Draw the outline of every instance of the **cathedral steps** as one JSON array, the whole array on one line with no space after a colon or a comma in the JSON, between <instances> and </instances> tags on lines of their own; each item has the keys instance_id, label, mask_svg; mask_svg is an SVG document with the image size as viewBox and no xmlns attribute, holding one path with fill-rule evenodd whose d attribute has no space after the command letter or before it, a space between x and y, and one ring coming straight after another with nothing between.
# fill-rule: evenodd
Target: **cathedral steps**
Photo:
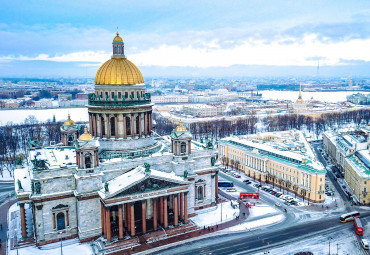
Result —
<instances>
[{"instance_id":1,"label":"cathedral steps","mask_svg":"<svg viewBox=\"0 0 370 255\"><path fill-rule=\"evenodd\" d=\"M28 238L24 240L20 240L18 243L18 249L24 248L27 247L36 247L34 238ZM16 240L12 239L14 238L10 239L10 249L13 250L17 249L17 247L14 241Z\"/></svg>"}]
</instances>

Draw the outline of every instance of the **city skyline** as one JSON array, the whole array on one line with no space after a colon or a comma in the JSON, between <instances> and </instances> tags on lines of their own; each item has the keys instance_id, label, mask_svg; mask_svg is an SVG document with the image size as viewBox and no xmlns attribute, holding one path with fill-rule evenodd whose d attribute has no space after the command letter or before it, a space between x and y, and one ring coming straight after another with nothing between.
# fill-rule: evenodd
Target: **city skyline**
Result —
<instances>
[{"instance_id":1,"label":"city skyline","mask_svg":"<svg viewBox=\"0 0 370 255\"><path fill-rule=\"evenodd\" d=\"M314 1L297 3L293 1L234 2L227 5L222 1L197 3L193 1L182 3L176 3L169 1L132 3L123 1L117 2L107 1L103 7L92 0L86 3L64 2L17 2L3 4L0 8L3 14L0 20L0 35L3 39L0 48L0 77L7 77L93 77L100 65L110 57L110 47L107 47L115 33L119 31L125 43L127 57L138 65L143 71L144 76L236 76L317 75L317 65L320 64L320 75L325 76L367 76L369 67L370 55L365 49L369 45L370 3L363 1L352 3L345 1L333 3L329 1Z\"/></svg>"}]
</instances>

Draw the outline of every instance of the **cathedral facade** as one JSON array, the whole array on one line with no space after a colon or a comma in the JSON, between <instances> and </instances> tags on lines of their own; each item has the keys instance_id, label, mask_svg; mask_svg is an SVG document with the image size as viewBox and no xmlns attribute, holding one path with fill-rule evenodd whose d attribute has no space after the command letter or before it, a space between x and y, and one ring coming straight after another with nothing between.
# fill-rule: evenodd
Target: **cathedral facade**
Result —
<instances>
[{"instance_id":1,"label":"cathedral facade","mask_svg":"<svg viewBox=\"0 0 370 255\"><path fill-rule=\"evenodd\" d=\"M106 242L112 242L147 233L162 228L174 227L189 223L189 217L195 216L197 210L215 205L217 196L217 170L214 165L217 156L212 144L205 145L192 141L192 135L180 122L176 129L168 136L160 137L153 132L152 121L152 106L150 94L145 91L144 79L139 69L126 58L123 41L118 32L112 43L113 49L113 56L99 68L95 78L95 93L90 94L88 100L89 128L85 127L83 134L79 135L80 126L76 125L70 116L61 128L62 134L62 144L45 147L36 142L30 142L29 161L15 170L16 192L20 208L22 237L26 238L33 237L38 245L58 241L60 237L67 238L78 238L82 241L88 241L103 237ZM25 225L30 220L26 218L25 208L32 210L33 234Z\"/></svg>"}]
</instances>

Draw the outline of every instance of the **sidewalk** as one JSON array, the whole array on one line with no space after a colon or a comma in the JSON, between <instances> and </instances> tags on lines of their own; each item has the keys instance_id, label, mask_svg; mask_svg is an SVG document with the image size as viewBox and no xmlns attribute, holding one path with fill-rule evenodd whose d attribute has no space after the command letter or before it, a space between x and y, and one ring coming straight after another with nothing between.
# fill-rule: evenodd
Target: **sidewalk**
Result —
<instances>
[{"instance_id":1,"label":"sidewalk","mask_svg":"<svg viewBox=\"0 0 370 255\"><path fill-rule=\"evenodd\" d=\"M166 245L189 239L198 237L225 229L226 229L239 224L249 216L249 210L244 203L240 202L240 218L231 220L227 222L216 225L210 226L180 235L178 235L161 240L157 242L149 243L145 243L135 247L134 246L133 250L129 249L118 251L110 254L120 255L121 254L132 254L146 251L150 249L157 248L160 246ZM229 195L219 190L219 194L229 199ZM235 199L233 196L232 198L234 201ZM244 215L245 212L245 217Z\"/></svg>"}]
</instances>

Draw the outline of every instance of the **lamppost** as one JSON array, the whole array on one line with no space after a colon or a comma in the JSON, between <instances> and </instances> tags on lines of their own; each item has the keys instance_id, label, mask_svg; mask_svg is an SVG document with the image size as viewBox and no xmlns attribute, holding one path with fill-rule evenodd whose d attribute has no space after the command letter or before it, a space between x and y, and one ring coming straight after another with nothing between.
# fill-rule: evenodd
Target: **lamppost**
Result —
<instances>
[{"instance_id":1,"label":"lamppost","mask_svg":"<svg viewBox=\"0 0 370 255\"><path fill-rule=\"evenodd\" d=\"M330 255L330 240L334 238L328 237L329 243L329 255Z\"/></svg>"},{"instance_id":2,"label":"lamppost","mask_svg":"<svg viewBox=\"0 0 370 255\"><path fill-rule=\"evenodd\" d=\"M221 203L221 224L222 222L222 201Z\"/></svg>"},{"instance_id":3,"label":"lamppost","mask_svg":"<svg viewBox=\"0 0 370 255\"><path fill-rule=\"evenodd\" d=\"M17 229L16 228L14 229L15 233L15 239L16 247L17 255L18 255L18 246L17 233Z\"/></svg>"},{"instance_id":4,"label":"lamppost","mask_svg":"<svg viewBox=\"0 0 370 255\"><path fill-rule=\"evenodd\" d=\"M63 255L62 246L62 236L63 232L61 231L60 231L57 233L60 234L61 246L61 255Z\"/></svg>"}]
</instances>

